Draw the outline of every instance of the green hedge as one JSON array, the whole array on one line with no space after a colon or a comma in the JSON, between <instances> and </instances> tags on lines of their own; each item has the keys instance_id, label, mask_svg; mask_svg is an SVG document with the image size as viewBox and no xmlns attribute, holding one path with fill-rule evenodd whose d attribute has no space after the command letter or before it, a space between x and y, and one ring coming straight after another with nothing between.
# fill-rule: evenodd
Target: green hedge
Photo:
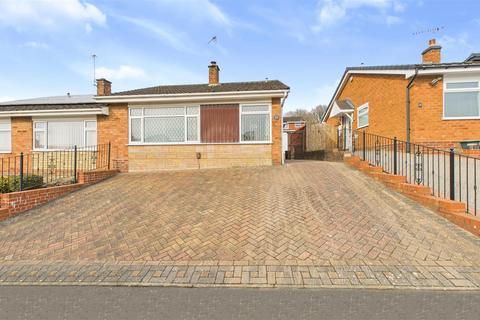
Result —
<instances>
[{"instance_id":1,"label":"green hedge","mask_svg":"<svg viewBox=\"0 0 480 320\"><path fill-rule=\"evenodd\" d=\"M11 192L20 191L20 176L10 176L8 177L0 177L0 193L7 193ZM36 175L29 175L23 177L23 190L35 189L43 186L43 177Z\"/></svg>"}]
</instances>

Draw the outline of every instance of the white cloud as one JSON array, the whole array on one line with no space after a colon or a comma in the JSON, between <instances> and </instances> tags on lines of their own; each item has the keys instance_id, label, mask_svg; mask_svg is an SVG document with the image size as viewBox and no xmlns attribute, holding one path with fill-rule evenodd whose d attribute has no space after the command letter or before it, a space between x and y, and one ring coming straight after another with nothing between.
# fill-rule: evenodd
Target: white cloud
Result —
<instances>
[{"instance_id":1,"label":"white cloud","mask_svg":"<svg viewBox=\"0 0 480 320\"><path fill-rule=\"evenodd\" d=\"M184 33L174 30L169 27L147 19L129 17L125 16L115 16L118 18L125 21L135 25L136 26L145 29L150 32L155 36L170 46L180 51L191 51L190 46L191 41L188 38Z\"/></svg>"},{"instance_id":2,"label":"white cloud","mask_svg":"<svg viewBox=\"0 0 480 320\"><path fill-rule=\"evenodd\" d=\"M225 13L216 5L210 0L158 0L158 3L170 6L194 16L194 17L199 18L207 19L221 25L228 26L232 25L232 21L229 16Z\"/></svg>"},{"instance_id":3,"label":"white cloud","mask_svg":"<svg viewBox=\"0 0 480 320\"><path fill-rule=\"evenodd\" d=\"M18 30L33 29L40 27L50 29L63 29L67 24L78 23L86 25L90 24L103 25L106 23L106 15L94 5L81 0L2 0L0 3L0 24L13 27Z\"/></svg>"},{"instance_id":4,"label":"white cloud","mask_svg":"<svg viewBox=\"0 0 480 320\"><path fill-rule=\"evenodd\" d=\"M27 48L42 49L48 49L49 47L49 45L45 43L41 42L33 41L28 41L24 43L20 46Z\"/></svg>"},{"instance_id":5,"label":"white cloud","mask_svg":"<svg viewBox=\"0 0 480 320\"><path fill-rule=\"evenodd\" d=\"M400 18L400 17L388 15L385 17L387 25L390 26L403 23L403 19Z\"/></svg>"},{"instance_id":6,"label":"white cloud","mask_svg":"<svg viewBox=\"0 0 480 320\"><path fill-rule=\"evenodd\" d=\"M468 33L463 33L453 37L448 35L446 35L442 36L439 40L439 44L445 49L456 49L460 47L472 49L472 45L470 44L469 37Z\"/></svg>"},{"instance_id":7,"label":"white cloud","mask_svg":"<svg viewBox=\"0 0 480 320\"><path fill-rule=\"evenodd\" d=\"M15 98L7 96L0 96L0 102L5 102L14 101L15 99Z\"/></svg>"},{"instance_id":8,"label":"white cloud","mask_svg":"<svg viewBox=\"0 0 480 320\"><path fill-rule=\"evenodd\" d=\"M393 10L396 12L401 12L405 10L405 5L396 0L319 0L317 7L317 19L316 23L312 28L313 32L318 32L328 27L335 25L348 19L351 11L364 7L371 8L384 12L389 10ZM398 22L399 17L387 16L386 21L387 25L393 22Z\"/></svg>"},{"instance_id":9,"label":"white cloud","mask_svg":"<svg viewBox=\"0 0 480 320\"><path fill-rule=\"evenodd\" d=\"M101 67L96 70L96 74L97 78L105 78L112 81L115 80L119 80L135 78L142 78L146 76L146 74L144 70L140 68L132 66L126 65L122 65L115 69L103 67Z\"/></svg>"}]
</instances>

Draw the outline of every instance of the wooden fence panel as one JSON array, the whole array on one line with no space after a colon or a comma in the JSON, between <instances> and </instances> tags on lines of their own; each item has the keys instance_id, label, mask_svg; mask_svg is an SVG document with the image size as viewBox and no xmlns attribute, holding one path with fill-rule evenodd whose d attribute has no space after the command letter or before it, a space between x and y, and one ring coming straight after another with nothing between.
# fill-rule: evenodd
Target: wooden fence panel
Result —
<instances>
[{"instance_id":1,"label":"wooden fence panel","mask_svg":"<svg viewBox=\"0 0 480 320\"><path fill-rule=\"evenodd\" d=\"M307 124L306 129L306 150L307 152L323 150L330 151L337 148L337 128L331 125L323 123L317 124Z\"/></svg>"}]
</instances>

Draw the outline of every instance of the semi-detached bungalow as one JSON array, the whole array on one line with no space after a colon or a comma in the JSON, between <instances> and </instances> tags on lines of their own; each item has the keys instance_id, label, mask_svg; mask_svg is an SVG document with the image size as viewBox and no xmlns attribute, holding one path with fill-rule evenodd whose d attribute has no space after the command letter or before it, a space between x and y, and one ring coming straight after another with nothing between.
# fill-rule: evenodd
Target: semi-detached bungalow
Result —
<instances>
[{"instance_id":1,"label":"semi-detached bungalow","mask_svg":"<svg viewBox=\"0 0 480 320\"><path fill-rule=\"evenodd\" d=\"M241 166L278 165L282 164L282 106L289 93L289 87L277 80L249 82L219 83L219 66L213 61L209 66L209 82L205 84L160 86L115 93L111 93L111 82L104 79L97 80L97 96L89 95L42 98L9 102L0 104L0 152L3 157L24 153L39 152L110 143L112 166L126 172L180 169L213 168Z\"/></svg>"},{"instance_id":2,"label":"semi-detached bungalow","mask_svg":"<svg viewBox=\"0 0 480 320\"><path fill-rule=\"evenodd\" d=\"M427 48L422 52L422 64L350 67L346 69L322 120L340 127L341 139L346 149L352 148L352 130L364 131L391 138L396 137L401 140L448 149L453 146L459 153L480 154L480 54L472 54L465 60L461 62L441 63L441 48L433 38Z\"/></svg>"}]
</instances>

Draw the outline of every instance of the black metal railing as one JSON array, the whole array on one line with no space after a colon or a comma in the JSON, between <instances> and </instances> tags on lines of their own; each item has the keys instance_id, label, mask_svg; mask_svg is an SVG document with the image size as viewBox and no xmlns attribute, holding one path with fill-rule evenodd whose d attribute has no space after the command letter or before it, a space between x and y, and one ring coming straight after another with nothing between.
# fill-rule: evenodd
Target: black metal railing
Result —
<instances>
[{"instance_id":1,"label":"black metal railing","mask_svg":"<svg viewBox=\"0 0 480 320\"><path fill-rule=\"evenodd\" d=\"M48 186L60 185L77 182L77 174L81 171L87 171L110 168L110 152L111 148L110 143L107 144L83 147L75 147L63 150L47 151L42 151L27 153L21 153L18 155L0 158L0 193L7 193L28 190Z\"/></svg>"},{"instance_id":2,"label":"black metal railing","mask_svg":"<svg viewBox=\"0 0 480 320\"><path fill-rule=\"evenodd\" d=\"M363 160L368 161L370 165L383 167L383 172L405 176L408 183L427 186L431 188L433 196L458 201L465 203L467 212L475 215L479 214L478 183L480 179L480 159L456 153L454 149L444 150L419 144L412 143L359 131L354 131L352 144L354 154L358 156Z\"/></svg>"}]
</instances>

